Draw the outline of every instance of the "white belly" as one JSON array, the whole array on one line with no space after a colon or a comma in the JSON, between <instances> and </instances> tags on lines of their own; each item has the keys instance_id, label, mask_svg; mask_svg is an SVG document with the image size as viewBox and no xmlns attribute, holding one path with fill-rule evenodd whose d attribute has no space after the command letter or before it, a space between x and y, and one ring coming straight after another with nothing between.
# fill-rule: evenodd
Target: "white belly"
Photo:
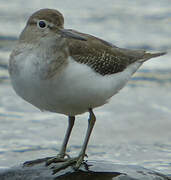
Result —
<instances>
[{"instance_id":1,"label":"white belly","mask_svg":"<svg viewBox=\"0 0 171 180\"><path fill-rule=\"evenodd\" d=\"M39 69L31 60L25 59L20 66L20 73L13 74L11 78L13 86L18 95L19 95L24 99L40 109L64 114L72 116L86 112L90 108L94 108L102 105L106 103L108 99L118 92L126 83L130 78L133 73L140 67L141 63L135 63L131 65L126 69L122 72L116 74L110 75L102 76L95 72L90 68L86 65L77 63L71 58L69 58L69 63L66 67L62 72L51 79L43 80L38 77ZM35 63L36 57L33 58Z\"/></svg>"}]
</instances>

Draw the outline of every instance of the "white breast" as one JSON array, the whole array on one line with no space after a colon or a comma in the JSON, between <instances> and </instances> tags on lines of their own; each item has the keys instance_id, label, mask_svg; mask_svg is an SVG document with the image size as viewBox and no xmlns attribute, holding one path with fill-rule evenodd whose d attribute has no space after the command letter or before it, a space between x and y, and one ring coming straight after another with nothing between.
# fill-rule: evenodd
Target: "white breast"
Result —
<instances>
[{"instance_id":1,"label":"white breast","mask_svg":"<svg viewBox=\"0 0 171 180\"><path fill-rule=\"evenodd\" d=\"M44 80L40 79L39 74L40 68L38 64L42 61L34 55L29 54L28 56L22 55L17 56L16 60L20 72L15 74L11 76L13 86L18 95L19 95L24 99L40 109L49 111L56 112L68 115L75 115L83 113L89 110L87 108L94 108L102 105L106 103L108 99L118 92L126 83L130 78L133 73L139 68L142 63L135 63L131 65L126 69L122 72L116 74L103 76L93 71L91 68L84 64L80 64L76 62L71 58L68 58L69 63L63 71L59 74L51 79Z\"/></svg>"},{"instance_id":2,"label":"white breast","mask_svg":"<svg viewBox=\"0 0 171 180\"><path fill-rule=\"evenodd\" d=\"M21 53L14 57L13 58L11 61L10 65L13 72L11 74L11 80L13 87L17 94L27 101L31 103L33 102L35 98L40 99L40 97L37 92L39 88L38 82L39 82L38 70L39 68L37 64L38 64L39 60L35 54L34 53L30 53L26 52L25 53Z\"/></svg>"}]
</instances>

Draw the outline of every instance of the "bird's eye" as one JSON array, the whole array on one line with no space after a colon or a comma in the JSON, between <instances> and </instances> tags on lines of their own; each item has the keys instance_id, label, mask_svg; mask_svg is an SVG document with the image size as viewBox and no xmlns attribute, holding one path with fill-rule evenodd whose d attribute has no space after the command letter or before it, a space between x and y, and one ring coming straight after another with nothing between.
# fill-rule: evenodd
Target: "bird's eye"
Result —
<instances>
[{"instance_id":1,"label":"bird's eye","mask_svg":"<svg viewBox=\"0 0 171 180\"><path fill-rule=\"evenodd\" d=\"M37 23L37 26L42 29L46 28L47 26L47 22L43 20L39 20Z\"/></svg>"}]
</instances>

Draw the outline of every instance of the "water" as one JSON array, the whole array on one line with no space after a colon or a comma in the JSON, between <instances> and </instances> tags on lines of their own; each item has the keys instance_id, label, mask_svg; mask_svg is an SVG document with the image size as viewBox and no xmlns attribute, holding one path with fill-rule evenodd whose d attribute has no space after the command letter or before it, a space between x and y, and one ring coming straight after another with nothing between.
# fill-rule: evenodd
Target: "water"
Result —
<instances>
[{"instance_id":1,"label":"water","mask_svg":"<svg viewBox=\"0 0 171 180\"><path fill-rule=\"evenodd\" d=\"M67 117L58 114L41 112L17 96L13 90L10 83L7 68L9 54L15 43L17 38L30 14L39 9L45 7L58 9L65 15L65 27L75 29L101 37L106 40L111 42L120 47L133 48L141 48L152 51L166 51L170 52L171 46L171 5L170 0L153 0L149 1L145 0L138 1L120 0L100 0L96 4L91 0L76 2L74 0L52 1L28 1L20 0L12 2L8 0L1 0L0 7L0 167L8 167L32 159L55 155L59 149L62 141L67 124ZM126 164L134 164L139 165L156 170L165 174L171 174L171 101L171 56L169 52L167 55L150 61L144 64L128 84L121 92L111 99L110 103L95 110L97 121L89 144L88 151L89 159L109 160L117 163ZM69 146L68 152L73 156L78 154L86 131L88 114L87 113L77 117L76 124L73 131Z\"/></svg>"}]
</instances>

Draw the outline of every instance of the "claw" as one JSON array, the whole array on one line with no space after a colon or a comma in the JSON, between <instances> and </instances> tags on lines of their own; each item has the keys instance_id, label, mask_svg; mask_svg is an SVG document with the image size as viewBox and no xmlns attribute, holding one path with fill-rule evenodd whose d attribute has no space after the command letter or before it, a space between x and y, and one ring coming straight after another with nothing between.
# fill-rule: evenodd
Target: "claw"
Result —
<instances>
[{"instance_id":1,"label":"claw","mask_svg":"<svg viewBox=\"0 0 171 180\"><path fill-rule=\"evenodd\" d=\"M27 161L23 163L24 168L26 166L31 166L42 163L49 160L53 158L54 157L45 157L47 158L38 159L30 161Z\"/></svg>"},{"instance_id":2,"label":"claw","mask_svg":"<svg viewBox=\"0 0 171 180\"><path fill-rule=\"evenodd\" d=\"M52 172L53 175L57 173L59 171L68 167L72 165L76 162L77 162L77 158L71 158L73 159L69 159L65 162L60 165L57 166L53 168L53 174Z\"/></svg>"},{"instance_id":3,"label":"claw","mask_svg":"<svg viewBox=\"0 0 171 180\"><path fill-rule=\"evenodd\" d=\"M78 156L80 157L66 159L66 161L62 163L56 165L50 168L53 169L53 175L60 171L61 170L66 168L70 166L72 166L74 170L78 170L81 165L82 164L84 160L83 161L84 157L82 154L82 156Z\"/></svg>"},{"instance_id":4,"label":"claw","mask_svg":"<svg viewBox=\"0 0 171 180\"><path fill-rule=\"evenodd\" d=\"M48 166L53 163L58 163L67 161L67 160L72 158L69 156L69 155L65 153L63 156L63 154L59 154L55 157L47 159L46 164L44 165Z\"/></svg>"},{"instance_id":5,"label":"claw","mask_svg":"<svg viewBox=\"0 0 171 180\"><path fill-rule=\"evenodd\" d=\"M67 159L55 157L56 158L52 158L46 161L45 165L48 166L53 163L56 163L65 162Z\"/></svg>"}]
</instances>

